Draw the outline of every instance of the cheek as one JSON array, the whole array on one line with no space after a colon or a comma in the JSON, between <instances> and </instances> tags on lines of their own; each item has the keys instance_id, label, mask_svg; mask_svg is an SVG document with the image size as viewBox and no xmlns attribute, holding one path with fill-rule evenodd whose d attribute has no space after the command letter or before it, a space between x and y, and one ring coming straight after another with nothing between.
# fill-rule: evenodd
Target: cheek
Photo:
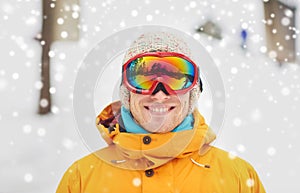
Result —
<instances>
[{"instance_id":1,"label":"cheek","mask_svg":"<svg viewBox=\"0 0 300 193\"><path fill-rule=\"evenodd\" d=\"M182 100L180 100L181 106L181 113L182 111L181 116L184 116L185 117L188 111L189 105L189 96L190 95L186 96L180 99Z\"/></svg>"},{"instance_id":2,"label":"cheek","mask_svg":"<svg viewBox=\"0 0 300 193\"><path fill-rule=\"evenodd\" d=\"M140 117L142 117L142 110L143 110L141 105L139 103L135 103L135 107L136 115Z\"/></svg>"},{"instance_id":3,"label":"cheek","mask_svg":"<svg viewBox=\"0 0 300 193\"><path fill-rule=\"evenodd\" d=\"M130 104L130 108L131 112L134 116L138 114L139 113L138 102L136 101L133 102L133 100Z\"/></svg>"},{"instance_id":4,"label":"cheek","mask_svg":"<svg viewBox=\"0 0 300 193\"><path fill-rule=\"evenodd\" d=\"M141 104L140 100L137 100L139 99L135 97L133 100L131 98L130 106L130 110L133 116L133 118L137 120L138 121L142 121L142 119L144 119L143 115L142 111L143 113L143 106L141 106Z\"/></svg>"}]
</instances>

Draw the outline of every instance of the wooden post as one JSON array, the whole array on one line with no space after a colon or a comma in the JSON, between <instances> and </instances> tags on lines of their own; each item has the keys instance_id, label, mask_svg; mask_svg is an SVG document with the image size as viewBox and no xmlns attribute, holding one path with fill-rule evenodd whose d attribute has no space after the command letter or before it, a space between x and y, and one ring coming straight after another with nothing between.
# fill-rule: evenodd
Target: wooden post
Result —
<instances>
[{"instance_id":1,"label":"wooden post","mask_svg":"<svg viewBox=\"0 0 300 193\"><path fill-rule=\"evenodd\" d=\"M55 41L77 41L79 38L79 32L78 28L79 22L79 0L62 0L58 1L52 0L43 0L43 15L42 31L40 35L36 38L40 43L42 47L41 68L41 77L42 87L40 91L39 107L38 112L40 114L46 114L51 112L51 105L50 80L50 58L49 53L51 50L51 44ZM63 36L62 34L68 34Z\"/></svg>"},{"instance_id":2,"label":"wooden post","mask_svg":"<svg viewBox=\"0 0 300 193\"><path fill-rule=\"evenodd\" d=\"M41 73L41 77L42 87L40 92L39 109L39 114L45 114L51 112L51 97L49 89L50 89L50 59L49 57L50 45L49 43L45 43L45 45L42 45L42 54Z\"/></svg>"}]
</instances>

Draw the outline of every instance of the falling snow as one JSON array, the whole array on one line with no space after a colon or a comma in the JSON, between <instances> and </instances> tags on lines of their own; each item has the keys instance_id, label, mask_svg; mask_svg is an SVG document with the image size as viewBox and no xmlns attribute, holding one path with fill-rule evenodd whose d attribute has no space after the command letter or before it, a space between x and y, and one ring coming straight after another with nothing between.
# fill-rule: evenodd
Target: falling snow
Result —
<instances>
[{"instance_id":1,"label":"falling snow","mask_svg":"<svg viewBox=\"0 0 300 193\"><path fill-rule=\"evenodd\" d=\"M55 87L51 87L49 90L50 94L55 94L56 92L56 88Z\"/></svg>"},{"instance_id":2,"label":"falling snow","mask_svg":"<svg viewBox=\"0 0 300 193\"><path fill-rule=\"evenodd\" d=\"M12 76L13 79L15 80L19 79L19 74L17 73L13 73Z\"/></svg>"},{"instance_id":3,"label":"falling snow","mask_svg":"<svg viewBox=\"0 0 300 193\"><path fill-rule=\"evenodd\" d=\"M54 57L55 56L55 52L52 50L50 50L48 54L50 58Z\"/></svg>"},{"instance_id":4,"label":"falling snow","mask_svg":"<svg viewBox=\"0 0 300 193\"><path fill-rule=\"evenodd\" d=\"M260 110L261 109L256 109L252 111L251 114L251 119L254 121L258 121L262 119L262 114Z\"/></svg>"},{"instance_id":5,"label":"falling snow","mask_svg":"<svg viewBox=\"0 0 300 193\"><path fill-rule=\"evenodd\" d=\"M43 137L46 135L46 129L44 128L38 128L37 133L38 136Z\"/></svg>"},{"instance_id":6,"label":"falling snow","mask_svg":"<svg viewBox=\"0 0 300 193\"><path fill-rule=\"evenodd\" d=\"M36 89L41 89L43 87L43 83L40 81L36 81L34 85Z\"/></svg>"},{"instance_id":7,"label":"falling snow","mask_svg":"<svg viewBox=\"0 0 300 193\"><path fill-rule=\"evenodd\" d=\"M232 75L233 74L237 74L238 70L236 67L232 67L231 70Z\"/></svg>"},{"instance_id":8,"label":"falling snow","mask_svg":"<svg viewBox=\"0 0 300 193\"><path fill-rule=\"evenodd\" d=\"M136 10L132 10L131 13L132 16L134 17L138 16L138 11Z\"/></svg>"},{"instance_id":9,"label":"falling snow","mask_svg":"<svg viewBox=\"0 0 300 193\"><path fill-rule=\"evenodd\" d=\"M7 84L8 84L6 80L1 78L0 81L0 92L5 90L7 86Z\"/></svg>"},{"instance_id":10,"label":"falling snow","mask_svg":"<svg viewBox=\"0 0 300 193\"><path fill-rule=\"evenodd\" d=\"M290 94L290 89L286 87L285 87L281 89L281 92L283 96L286 96Z\"/></svg>"},{"instance_id":11,"label":"falling snow","mask_svg":"<svg viewBox=\"0 0 300 193\"><path fill-rule=\"evenodd\" d=\"M234 126L238 127L241 126L242 122L243 121L239 118L234 118L233 122Z\"/></svg>"},{"instance_id":12,"label":"falling snow","mask_svg":"<svg viewBox=\"0 0 300 193\"><path fill-rule=\"evenodd\" d=\"M76 143L74 143L71 139L67 138L66 138L64 139L63 139L62 143L65 148L65 149L70 150L74 149L75 145L76 147Z\"/></svg>"},{"instance_id":13,"label":"falling snow","mask_svg":"<svg viewBox=\"0 0 300 193\"><path fill-rule=\"evenodd\" d=\"M134 178L132 181L133 185L137 187L141 185L141 179L139 178Z\"/></svg>"},{"instance_id":14,"label":"falling snow","mask_svg":"<svg viewBox=\"0 0 300 193\"><path fill-rule=\"evenodd\" d=\"M64 23L64 19L63 18L59 18L58 17L57 22L59 25L63 25Z\"/></svg>"},{"instance_id":15,"label":"falling snow","mask_svg":"<svg viewBox=\"0 0 300 193\"><path fill-rule=\"evenodd\" d=\"M237 157L237 153L235 151L231 151L228 153L228 157L231 159L235 159Z\"/></svg>"},{"instance_id":16,"label":"falling snow","mask_svg":"<svg viewBox=\"0 0 300 193\"><path fill-rule=\"evenodd\" d=\"M28 183L31 183L33 181L33 177L31 173L26 173L24 176L24 181Z\"/></svg>"},{"instance_id":17,"label":"falling snow","mask_svg":"<svg viewBox=\"0 0 300 193\"><path fill-rule=\"evenodd\" d=\"M61 32L61 37L64 38L64 39L68 37L68 32L64 31Z\"/></svg>"},{"instance_id":18,"label":"falling snow","mask_svg":"<svg viewBox=\"0 0 300 193\"><path fill-rule=\"evenodd\" d=\"M270 156L274 156L276 153L276 149L273 147L269 147L267 150L268 155Z\"/></svg>"},{"instance_id":19,"label":"falling snow","mask_svg":"<svg viewBox=\"0 0 300 193\"><path fill-rule=\"evenodd\" d=\"M244 153L246 150L245 146L241 144L238 144L237 146L237 150L242 153Z\"/></svg>"},{"instance_id":20,"label":"falling snow","mask_svg":"<svg viewBox=\"0 0 300 193\"><path fill-rule=\"evenodd\" d=\"M146 18L147 21L149 22L153 20L153 16L151 15L147 15Z\"/></svg>"},{"instance_id":21,"label":"falling snow","mask_svg":"<svg viewBox=\"0 0 300 193\"><path fill-rule=\"evenodd\" d=\"M41 99L40 102L40 106L43 107L47 107L49 103L47 99Z\"/></svg>"},{"instance_id":22,"label":"falling snow","mask_svg":"<svg viewBox=\"0 0 300 193\"><path fill-rule=\"evenodd\" d=\"M276 175L281 174L289 184L289 192L297 192L298 187L295 179L299 178L299 129L300 77L299 64L278 64L275 59L287 49L285 42L277 42L276 49L268 47L266 43L264 26L272 26L271 32L279 36L282 25L295 34L284 34L283 39L287 41L296 40L299 46L299 26L291 26L294 17L299 18L299 5L294 13L292 9L283 9L283 16L278 20L281 26L275 26L274 22L279 16L271 12L270 19L263 19L262 4L239 0L211 1L182 1L172 0L164 2L158 2L147 0L137 2L125 1L85 1L78 5L67 6L63 9L71 12L71 18L80 20L80 40L72 42L54 42L48 55L51 61L51 83L49 91L52 98L51 114L43 116L37 114L37 106L47 107L50 103L45 99L39 100L39 93L43 85L40 77L41 47L46 44L46 40L36 41L34 37L41 37L41 21L42 13L40 1L19 0L15 2L4 1L0 3L1 16L0 21L0 39L1 45L0 90L1 98L0 127L5 129L0 138L4 150L3 163L12 163L4 166L12 172L8 175L0 175L0 180L10 182L1 185L6 192L20 192L15 185L21 188L23 192L41 192L50 193L54 190L68 164L91 152L81 142L82 138L76 131L76 124L73 118L73 91L79 64L92 47L116 31L134 26L150 25L155 24L169 26L192 34L195 40L200 41L214 60L223 80L226 92L226 112L221 135L217 137L218 146L228 151L228 157L233 160L239 155L252 163L270 192L279 192L282 182ZM201 74L205 80L204 91L200 96L199 109L209 124L210 118L206 111L215 107L214 98L210 94L213 88L206 67L200 65ZM209 19L214 21L222 28L222 40L218 40L193 30ZM247 49L240 49L240 29L248 30ZM73 32L65 29L58 33L62 39L68 39ZM64 26L67 22L67 18L59 16L55 20L55 25ZM134 177L131 182L133 186L141 187L141 178ZM243 183L252 188L256 181L250 178ZM93 124L94 117L82 117L83 121ZM91 93L81 93L89 99L97 98ZM287 162L291 169L282 168ZM54 165L59 159L62 166ZM34 172L42 167L42 173ZM90 127L95 130L95 135L99 135L96 128ZM299 47L296 53L299 62ZM33 184L39 184L35 191ZM50 7L55 8L54 0ZM102 96L94 100L101 101ZM297 1L286 1L292 4ZM102 189L108 191L106 187Z\"/></svg>"},{"instance_id":23,"label":"falling snow","mask_svg":"<svg viewBox=\"0 0 300 193\"><path fill-rule=\"evenodd\" d=\"M24 125L23 127L23 131L26 135L27 134L31 133L32 129L31 125Z\"/></svg>"},{"instance_id":24,"label":"falling snow","mask_svg":"<svg viewBox=\"0 0 300 193\"><path fill-rule=\"evenodd\" d=\"M61 111L60 110L57 106L52 106L51 108L51 112L55 114L57 114Z\"/></svg>"},{"instance_id":25,"label":"falling snow","mask_svg":"<svg viewBox=\"0 0 300 193\"><path fill-rule=\"evenodd\" d=\"M247 179L246 183L248 187L252 187L256 184L255 183L254 179L248 178L250 179Z\"/></svg>"}]
</instances>

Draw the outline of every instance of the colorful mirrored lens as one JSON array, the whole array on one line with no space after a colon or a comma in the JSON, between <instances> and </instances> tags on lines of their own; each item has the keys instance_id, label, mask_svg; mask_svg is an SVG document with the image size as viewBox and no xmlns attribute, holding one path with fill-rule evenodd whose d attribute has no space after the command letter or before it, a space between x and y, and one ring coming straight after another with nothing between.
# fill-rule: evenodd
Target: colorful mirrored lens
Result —
<instances>
[{"instance_id":1,"label":"colorful mirrored lens","mask_svg":"<svg viewBox=\"0 0 300 193\"><path fill-rule=\"evenodd\" d=\"M127 65L126 72L126 77L130 85L138 89L145 90L149 90L154 83L158 81L168 85L173 91L189 88L193 84L195 76L195 68L193 64L187 60L179 57L170 56L166 57L146 56L135 59Z\"/></svg>"}]
</instances>

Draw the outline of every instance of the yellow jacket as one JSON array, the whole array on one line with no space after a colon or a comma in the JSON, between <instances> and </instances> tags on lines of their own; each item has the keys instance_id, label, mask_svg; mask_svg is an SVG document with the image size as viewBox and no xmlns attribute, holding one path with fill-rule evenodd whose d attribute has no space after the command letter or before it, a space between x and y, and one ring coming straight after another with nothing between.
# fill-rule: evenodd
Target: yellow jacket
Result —
<instances>
[{"instance_id":1,"label":"yellow jacket","mask_svg":"<svg viewBox=\"0 0 300 193\"><path fill-rule=\"evenodd\" d=\"M229 153L215 147L208 145L215 139L215 135L205 123L204 119L196 109L193 114L195 121L193 130L189 130L177 132L172 132L164 134L134 134L124 132L117 121L120 103L116 102L106 107L96 120L97 126L102 136L108 144L108 147L95 152L75 162L65 173L57 189L57 193L149 193L266 193L257 174L250 164L243 160L237 157L230 156Z\"/></svg>"}]
</instances>

